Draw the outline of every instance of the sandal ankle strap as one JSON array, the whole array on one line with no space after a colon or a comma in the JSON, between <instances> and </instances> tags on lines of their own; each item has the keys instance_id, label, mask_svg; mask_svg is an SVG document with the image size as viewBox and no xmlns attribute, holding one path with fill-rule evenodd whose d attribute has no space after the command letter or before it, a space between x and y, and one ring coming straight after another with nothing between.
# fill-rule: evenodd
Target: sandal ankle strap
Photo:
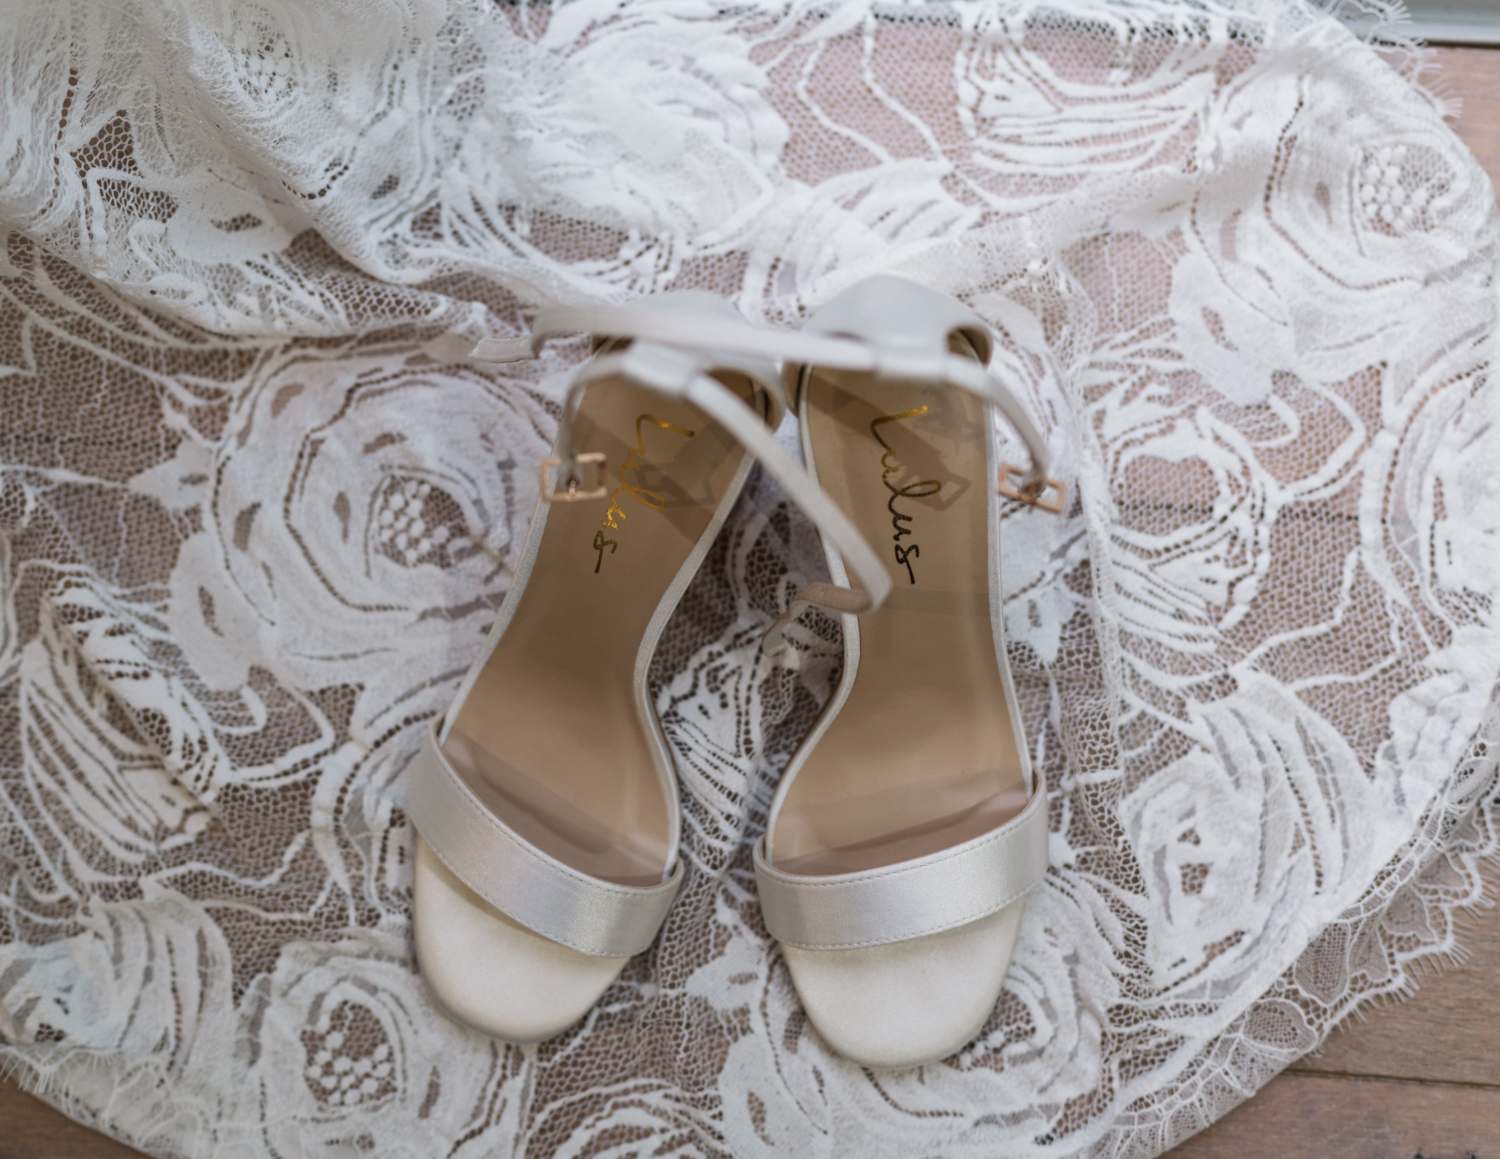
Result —
<instances>
[{"instance_id":1,"label":"sandal ankle strap","mask_svg":"<svg viewBox=\"0 0 1500 1159\"><path fill-rule=\"evenodd\" d=\"M543 499L561 482L569 492L551 498L579 500L601 496L597 487L584 492L581 466L587 460L603 471L596 457L576 452L571 426L588 386L611 377L692 402L729 430L841 553L859 586L851 589L828 583L809 584L792 600L793 618L808 606L821 606L837 613L867 613L880 607L892 588L892 580L876 554L850 520L779 443L767 423L710 372L717 369L739 369L765 390L780 408L786 404L776 376L764 374L744 360L760 360L773 353L765 341L785 334L669 308L635 309L628 307L555 307L542 310L528 339L484 340L470 354L473 361L508 362L536 356L548 339L585 332L612 339L631 338L631 345L597 356L575 378L564 401L555 456L543 462ZM774 655L784 647L781 630L790 620L785 613L766 635L767 652Z\"/></svg>"},{"instance_id":2,"label":"sandal ankle strap","mask_svg":"<svg viewBox=\"0 0 1500 1159\"><path fill-rule=\"evenodd\" d=\"M1056 510L1063 498L1064 484L1048 478L1049 454L1044 439L1015 395L980 362L945 352L940 354L885 347L866 339L839 335L767 329L669 309L641 310L628 307L591 306L587 307L549 307L539 312L531 335L527 338L482 340L473 350L471 360L483 362L507 362L536 357L548 338L583 332L662 343L683 348L759 357L773 357L799 367L823 366L836 369L871 372L881 377L925 379L967 391L996 406L1027 448L1031 466L1012 484L1013 467L1003 470L997 486L1001 493L1018 501ZM1050 488L1058 494L1055 502L1039 502Z\"/></svg>"}]
</instances>

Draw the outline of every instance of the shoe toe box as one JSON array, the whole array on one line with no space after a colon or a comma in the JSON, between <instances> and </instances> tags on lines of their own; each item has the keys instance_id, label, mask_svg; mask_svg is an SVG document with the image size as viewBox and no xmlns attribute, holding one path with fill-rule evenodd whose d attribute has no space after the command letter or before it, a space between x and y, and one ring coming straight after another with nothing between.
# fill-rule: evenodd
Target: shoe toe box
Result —
<instances>
[{"instance_id":1,"label":"shoe toe box","mask_svg":"<svg viewBox=\"0 0 1500 1159\"><path fill-rule=\"evenodd\" d=\"M492 906L457 878L419 837L414 878L414 924L418 963L430 992L454 1019L477 1031L511 1043L533 1043L555 1036L584 1017L622 970L629 957L595 957L556 943L522 926Z\"/></svg>"},{"instance_id":2,"label":"shoe toe box","mask_svg":"<svg viewBox=\"0 0 1500 1159\"><path fill-rule=\"evenodd\" d=\"M1024 899L954 930L906 941L857 949L811 950L782 947L796 990L811 1021L831 1048L849 1060L876 1069L902 1069L936 1061L954 1053L979 1033L998 999L1016 940Z\"/></svg>"}]
</instances>

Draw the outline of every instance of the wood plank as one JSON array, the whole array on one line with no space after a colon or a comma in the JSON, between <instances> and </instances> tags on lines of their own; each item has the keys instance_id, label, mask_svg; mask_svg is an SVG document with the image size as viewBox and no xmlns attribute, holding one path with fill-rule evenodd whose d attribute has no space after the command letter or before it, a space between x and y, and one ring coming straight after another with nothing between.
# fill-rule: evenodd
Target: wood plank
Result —
<instances>
[{"instance_id":1,"label":"wood plank","mask_svg":"<svg viewBox=\"0 0 1500 1159\"><path fill-rule=\"evenodd\" d=\"M1471 149L1496 186L1500 188L1500 50L1476 48L1435 48L1436 78L1435 87L1442 94L1460 98L1462 102L1461 116L1450 123L1459 136Z\"/></svg>"},{"instance_id":2,"label":"wood plank","mask_svg":"<svg viewBox=\"0 0 1500 1159\"><path fill-rule=\"evenodd\" d=\"M1170 1159L1314 1159L1492 1159L1500 1150L1500 1090L1488 1087L1283 1073L1208 1130L1170 1151Z\"/></svg>"},{"instance_id":3,"label":"wood plank","mask_svg":"<svg viewBox=\"0 0 1500 1159\"><path fill-rule=\"evenodd\" d=\"M141 1153L71 1120L46 1104L24 1092L8 1079L0 1078L0 1159L142 1159Z\"/></svg>"},{"instance_id":4,"label":"wood plank","mask_svg":"<svg viewBox=\"0 0 1500 1159\"><path fill-rule=\"evenodd\" d=\"M1434 43L1467 44L1500 47L1500 25L1497 21L1494 0L1406 0L1406 8L1411 23L1398 26L1400 31Z\"/></svg>"},{"instance_id":5,"label":"wood plank","mask_svg":"<svg viewBox=\"0 0 1500 1159\"><path fill-rule=\"evenodd\" d=\"M1488 908L1469 921L1461 920L1459 940L1467 955L1463 964L1426 972L1415 995L1406 1001L1379 1006L1331 1035L1318 1055L1306 1057L1290 1068L1295 1071L1417 1079L1500 1086L1500 908ZM1500 871L1489 865L1484 873L1493 893L1500 880Z\"/></svg>"}]
</instances>

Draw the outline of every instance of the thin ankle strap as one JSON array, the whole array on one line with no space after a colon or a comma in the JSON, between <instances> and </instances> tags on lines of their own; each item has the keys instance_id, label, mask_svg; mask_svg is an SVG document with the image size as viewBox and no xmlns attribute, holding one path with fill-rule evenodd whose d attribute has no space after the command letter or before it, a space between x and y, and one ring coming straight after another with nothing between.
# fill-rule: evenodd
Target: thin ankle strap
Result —
<instances>
[{"instance_id":1,"label":"thin ankle strap","mask_svg":"<svg viewBox=\"0 0 1500 1159\"><path fill-rule=\"evenodd\" d=\"M534 356L548 338L582 331L610 337L635 339L629 347L597 356L575 377L564 402L555 456L558 481L576 480L580 458L573 445L572 426L587 387L606 379L624 380L693 403L730 431L840 552L860 587L847 588L825 582L806 586L793 600L792 609L815 605L840 613L866 613L881 607L893 584L881 561L845 515L777 441L764 420L708 371L730 367L742 369L781 405L785 401L774 378L745 369L733 355L765 358L759 338L770 333L740 323L665 309L639 310L615 307L561 308L541 311L537 329L530 338L480 344L470 357L475 361L515 361ZM779 651L785 614L767 635L768 651ZM544 477L543 490L556 486ZM576 494L557 498L587 498Z\"/></svg>"},{"instance_id":2,"label":"thin ankle strap","mask_svg":"<svg viewBox=\"0 0 1500 1159\"><path fill-rule=\"evenodd\" d=\"M875 373L878 377L923 379L964 390L995 405L1027 447L1031 465L1021 478L1021 493L1037 493L1046 485L1049 456L1044 440L1015 395L979 362L946 352L939 355L886 349L862 339L768 329L666 309L646 311L619 307L552 307L540 311L530 337L505 340L485 339L475 346L470 359L480 362L510 362L536 357L544 343L552 337L583 332L657 342L685 348L781 359L792 364Z\"/></svg>"}]
</instances>

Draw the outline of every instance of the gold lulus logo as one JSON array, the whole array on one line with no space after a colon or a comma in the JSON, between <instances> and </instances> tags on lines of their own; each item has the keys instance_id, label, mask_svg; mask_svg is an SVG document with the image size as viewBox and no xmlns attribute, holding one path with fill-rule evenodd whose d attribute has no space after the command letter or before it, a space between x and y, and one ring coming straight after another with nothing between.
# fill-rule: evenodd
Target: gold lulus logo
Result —
<instances>
[{"instance_id":1,"label":"gold lulus logo","mask_svg":"<svg viewBox=\"0 0 1500 1159\"><path fill-rule=\"evenodd\" d=\"M635 425L636 444L628 453L620 469L620 486L610 494L610 505L591 546L598 553L595 574L600 573L605 548L613 555L619 545L617 540L605 537L604 528L619 530L620 522L627 518L626 511L618 504L622 493L653 510L662 510L666 505L666 496L640 485L641 473L645 467L645 436L643 425L648 423L662 430L690 439L697 433L648 414L638 415ZM627 472L634 472L637 481L633 484L627 480Z\"/></svg>"},{"instance_id":2,"label":"gold lulus logo","mask_svg":"<svg viewBox=\"0 0 1500 1159\"><path fill-rule=\"evenodd\" d=\"M917 417L927 413L928 407L924 405L911 410L877 417L870 422L871 433L884 449L881 459L882 483L891 494L886 505L892 517L894 554L897 564L906 567L911 585L916 583L912 560L920 557L920 547L914 542L904 548L901 543L902 538L915 534L910 526L914 517L901 511L895 506L898 498L920 499L934 495L941 491L943 484L937 480L921 480L899 488L890 481L891 476L899 473L902 468L896 453L878 429L882 425Z\"/></svg>"}]
</instances>

